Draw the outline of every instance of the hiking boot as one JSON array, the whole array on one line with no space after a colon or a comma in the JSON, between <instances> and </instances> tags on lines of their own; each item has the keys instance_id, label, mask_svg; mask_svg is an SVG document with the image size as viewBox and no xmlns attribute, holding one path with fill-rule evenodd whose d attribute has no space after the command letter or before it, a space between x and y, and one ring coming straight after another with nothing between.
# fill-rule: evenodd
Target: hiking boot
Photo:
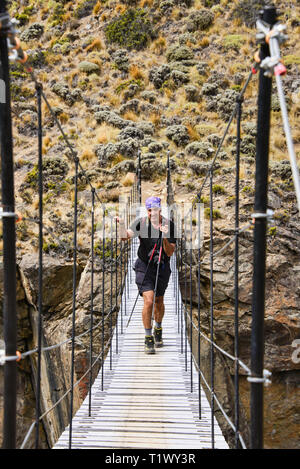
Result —
<instances>
[{"instance_id":1,"label":"hiking boot","mask_svg":"<svg viewBox=\"0 0 300 469\"><path fill-rule=\"evenodd\" d=\"M163 347L162 330L162 328L154 328L154 336L155 346L159 348L159 347Z\"/></svg>"},{"instance_id":2,"label":"hiking boot","mask_svg":"<svg viewBox=\"0 0 300 469\"><path fill-rule=\"evenodd\" d=\"M145 347L144 349L146 354L154 354L155 352L154 344L154 340L153 336L146 336L145 339Z\"/></svg>"}]
</instances>

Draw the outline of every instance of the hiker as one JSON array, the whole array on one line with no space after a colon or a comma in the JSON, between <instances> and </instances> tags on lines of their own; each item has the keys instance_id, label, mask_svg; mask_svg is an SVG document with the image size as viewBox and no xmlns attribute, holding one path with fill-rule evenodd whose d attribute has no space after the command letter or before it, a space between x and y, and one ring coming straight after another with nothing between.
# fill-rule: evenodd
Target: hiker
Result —
<instances>
[{"instance_id":1,"label":"hiker","mask_svg":"<svg viewBox=\"0 0 300 469\"><path fill-rule=\"evenodd\" d=\"M150 354L155 353L155 347L163 347L162 330L162 322L165 310L164 303L164 294L168 284L171 272L169 263L171 257L174 252L176 243L174 223L161 215L161 198L152 196L146 199L147 216L136 219L126 231L124 220L117 219L120 225L120 238L124 240L139 236L140 242L138 250L138 257L135 262L134 269L136 273L136 283L140 294L144 300L144 304L142 312L142 318L145 331L145 353ZM152 315L154 298L155 298L154 311L154 317L155 323L152 335ZM156 276L158 271L157 287L155 293ZM161 258L159 259L160 246L161 248Z\"/></svg>"}]
</instances>

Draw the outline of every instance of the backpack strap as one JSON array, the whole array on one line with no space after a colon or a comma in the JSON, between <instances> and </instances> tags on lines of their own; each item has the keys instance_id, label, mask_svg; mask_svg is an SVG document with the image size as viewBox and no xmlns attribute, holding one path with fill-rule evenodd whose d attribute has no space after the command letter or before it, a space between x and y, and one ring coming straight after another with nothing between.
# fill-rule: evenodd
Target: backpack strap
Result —
<instances>
[{"instance_id":1,"label":"backpack strap","mask_svg":"<svg viewBox=\"0 0 300 469\"><path fill-rule=\"evenodd\" d=\"M140 228L144 227L146 223L147 217L143 217L141 221L141 225Z\"/></svg>"}]
</instances>

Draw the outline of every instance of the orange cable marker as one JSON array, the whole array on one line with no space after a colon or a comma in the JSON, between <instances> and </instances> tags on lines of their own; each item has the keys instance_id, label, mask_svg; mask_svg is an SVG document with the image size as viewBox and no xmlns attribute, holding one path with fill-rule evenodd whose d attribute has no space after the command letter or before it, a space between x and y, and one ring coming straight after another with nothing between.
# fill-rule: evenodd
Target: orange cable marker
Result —
<instances>
[{"instance_id":1,"label":"orange cable marker","mask_svg":"<svg viewBox=\"0 0 300 469\"><path fill-rule=\"evenodd\" d=\"M270 38L277 32L272 30L270 31L266 34L265 39L266 43L269 44Z\"/></svg>"},{"instance_id":2,"label":"orange cable marker","mask_svg":"<svg viewBox=\"0 0 300 469\"><path fill-rule=\"evenodd\" d=\"M259 51L256 51L254 55L254 59L258 64L259 62L260 64L261 60L259 56Z\"/></svg>"},{"instance_id":3,"label":"orange cable marker","mask_svg":"<svg viewBox=\"0 0 300 469\"><path fill-rule=\"evenodd\" d=\"M255 63L253 67L252 65L252 73L255 74L257 73L258 65L261 61L259 55L259 51L256 51L254 55L254 57Z\"/></svg>"},{"instance_id":4,"label":"orange cable marker","mask_svg":"<svg viewBox=\"0 0 300 469\"><path fill-rule=\"evenodd\" d=\"M14 39L15 43L12 48L17 50L21 47L21 43L19 38L15 36L13 39Z\"/></svg>"},{"instance_id":5,"label":"orange cable marker","mask_svg":"<svg viewBox=\"0 0 300 469\"><path fill-rule=\"evenodd\" d=\"M27 61L28 57L27 53L23 51L22 50L23 54L23 58L19 58L18 57L17 62L19 62L23 64Z\"/></svg>"},{"instance_id":6,"label":"orange cable marker","mask_svg":"<svg viewBox=\"0 0 300 469\"><path fill-rule=\"evenodd\" d=\"M25 67L27 66L24 67L25 69L28 73L32 73L33 72L33 68L30 66Z\"/></svg>"}]
</instances>

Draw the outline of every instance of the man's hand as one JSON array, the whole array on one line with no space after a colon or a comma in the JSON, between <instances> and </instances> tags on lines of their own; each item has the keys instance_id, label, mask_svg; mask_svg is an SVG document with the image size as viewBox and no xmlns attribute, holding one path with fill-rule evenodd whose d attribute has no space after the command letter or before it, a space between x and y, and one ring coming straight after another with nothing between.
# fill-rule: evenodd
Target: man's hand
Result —
<instances>
[{"instance_id":1,"label":"man's hand","mask_svg":"<svg viewBox=\"0 0 300 469\"><path fill-rule=\"evenodd\" d=\"M160 225L160 231L164 234L162 235L167 235L169 231L168 225ZM165 237L167 236L162 236Z\"/></svg>"},{"instance_id":2,"label":"man's hand","mask_svg":"<svg viewBox=\"0 0 300 469\"><path fill-rule=\"evenodd\" d=\"M119 223L120 227L120 237L122 241L124 241L133 237L134 236L134 232L130 229L128 228L126 231L125 225L125 221L119 217L115 215L114 219Z\"/></svg>"},{"instance_id":3,"label":"man's hand","mask_svg":"<svg viewBox=\"0 0 300 469\"><path fill-rule=\"evenodd\" d=\"M117 216L115 216L114 219L119 223L120 227L120 237L123 242L129 238L127 230L125 228L125 221L119 217Z\"/></svg>"},{"instance_id":4,"label":"man's hand","mask_svg":"<svg viewBox=\"0 0 300 469\"><path fill-rule=\"evenodd\" d=\"M123 226L125 225L125 221L119 217L117 216L114 217L114 218L120 225L120 226L124 225Z\"/></svg>"},{"instance_id":5,"label":"man's hand","mask_svg":"<svg viewBox=\"0 0 300 469\"><path fill-rule=\"evenodd\" d=\"M163 242L163 246L164 250L168 257L172 256L172 255L174 252L175 248L175 244L169 242L168 239L169 232L169 228L168 224L164 225L160 225L160 230L162 233Z\"/></svg>"}]
</instances>

